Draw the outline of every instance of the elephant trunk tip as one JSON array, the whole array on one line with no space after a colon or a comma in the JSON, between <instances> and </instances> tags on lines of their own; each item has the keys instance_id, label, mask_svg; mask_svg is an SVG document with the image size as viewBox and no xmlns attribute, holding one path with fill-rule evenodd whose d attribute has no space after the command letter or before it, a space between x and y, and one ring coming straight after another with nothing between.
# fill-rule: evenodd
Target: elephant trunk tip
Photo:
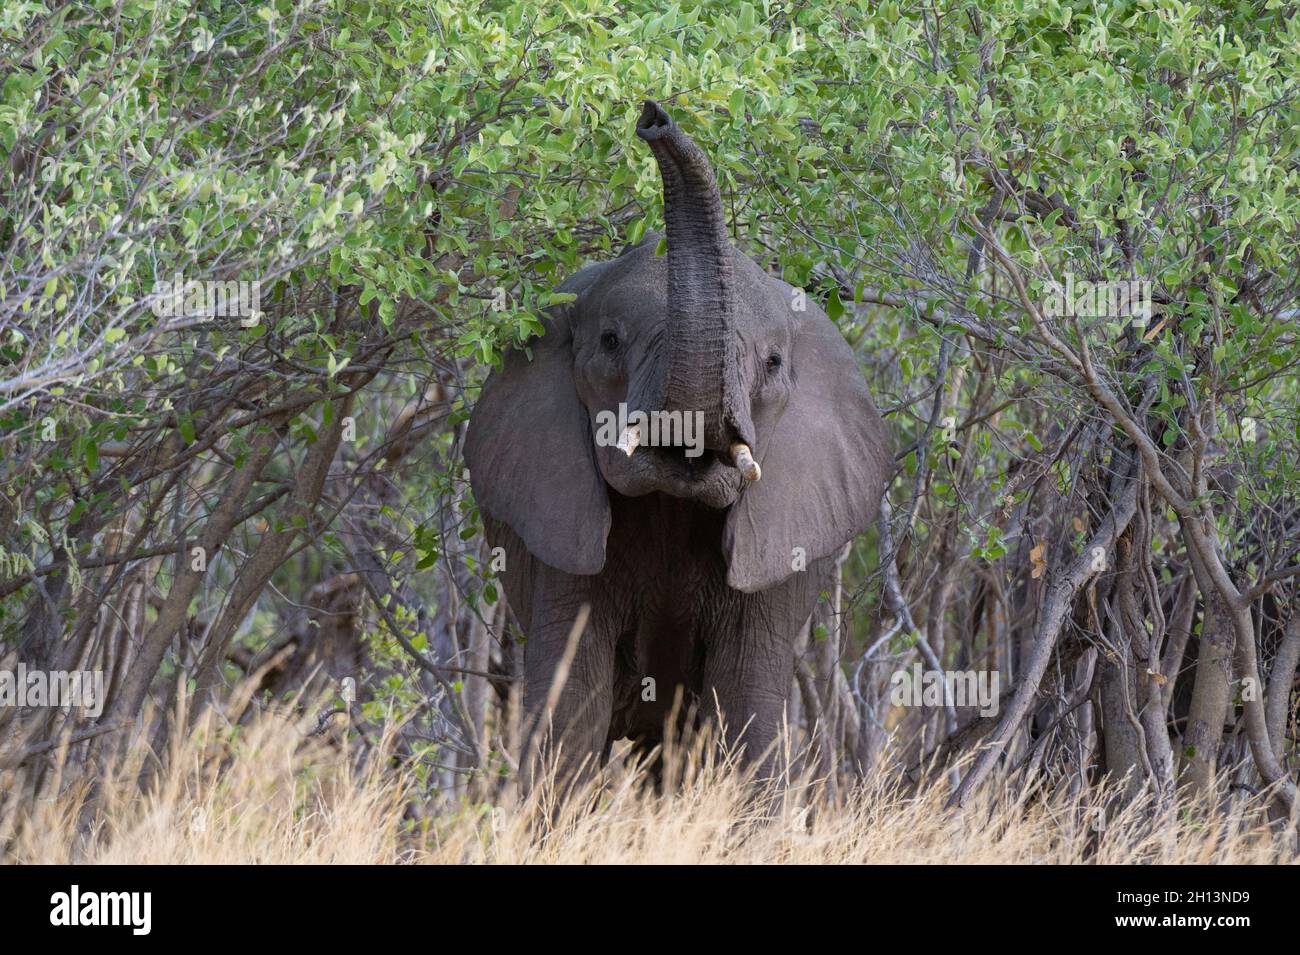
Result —
<instances>
[{"instance_id":1,"label":"elephant trunk tip","mask_svg":"<svg viewBox=\"0 0 1300 955\"><path fill-rule=\"evenodd\" d=\"M651 141L662 138L670 133L674 126L674 121L658 103L652 100L646 100L636 127L636 134L644 140Z\"/></svg>"}]
</instances>

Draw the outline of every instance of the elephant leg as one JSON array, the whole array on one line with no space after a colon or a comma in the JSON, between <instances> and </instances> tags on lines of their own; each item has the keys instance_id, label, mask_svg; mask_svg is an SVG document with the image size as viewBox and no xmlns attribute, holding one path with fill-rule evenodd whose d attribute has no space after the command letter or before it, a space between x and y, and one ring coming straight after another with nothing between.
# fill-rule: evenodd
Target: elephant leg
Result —
<instances>
[{"instance_id":1,"label":"elephant leg","mask_svg":"<svg viewBox=\"0 0 1300 955\"><path fill-rule=\"evenodd\" d=\"M708 647L706 656L704 705L706 712L719 717L723 724L723 741L729 751L740 752L744 765L756 765L759 780L773 780L779 773L778 739L785 720L785 710L793 673L793 649L790 642L758 625L747 600L735 624L718 633Z\"/></svg>"},{"instance_id":2,"label":"elephant leg","mask_svg":"<svg viewBox=\"0 0 1300 955\"><path fill-rule=\"evenodd\" d=\"M588 778L602 760L611 719L614 672L614 628L601 618L600 606L593 607L586 624L578 638L566 673L563 662L584 602L590 606L583 588L572 585L573 577L560 581L540 580L534 601L533 618L525 647L524 721L525 741L520 773L527 792L552 773L562 789Z\"/></svg>"},{"instance_id":3,"label":"elephant leg","mask_svg":"<svg viewBox=\"0 0 1300 955\"><path fill-rule=\"evenodd\" d=\"M825 568L817 562L804 573L799 573L770 590L739 596L726 621L717 627L706 643L704 708L707 712L719 709L725 730L723 740L728 749L741 752L744 763L756 767L756 778L761 782L777 781L786 771L784 747L781 738L788 721L787 707L793 678L795 636L812 611Z\"/></svg>"},{"instance_id":4,"label":"elephant leg","mask_svg":"<svg viewBox=\"0 0 1300 955\"><path fill-rule=\"evenodd\" d=\"M792 654L776 644L750 653L741 651L733 639L721 640L706 670L706 705L715 708L724 725L723 741L729 751L741 753L743 764L757 764L757 778L771 781L780 775L781 766L777 743L786 715L789 681L792 676Z\"/></svg>"},{"instance_id":5,"label":"elephant leg","mask_svg":"<svg viewBox=\"0 0 1300 955\"><path fill-rule=\"evenodd\" d=\"M627 756L628 762L639 765L652 791L662 795L665 770L664 762L663 741L659 736L645 734L630 738L631 746Z\"/></svg>"}]
</instances>

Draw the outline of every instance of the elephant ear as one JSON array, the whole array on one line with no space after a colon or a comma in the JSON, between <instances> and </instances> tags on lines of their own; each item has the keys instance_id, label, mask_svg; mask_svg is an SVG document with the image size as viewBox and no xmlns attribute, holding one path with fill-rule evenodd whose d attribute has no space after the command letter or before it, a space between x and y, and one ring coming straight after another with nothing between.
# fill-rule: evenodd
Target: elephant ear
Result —
<instances>
[{"instance_id":1,"label":"elephant ear","mask_svg":"<svg viewBox=\"0 0 1300 955\"><path fill-rule=\"evenodd\" d=\"M606 488L595 462L587 411L578 398L573 378L572 335L566 308L556 308L543 322L546 333L530 342L531 362L524 350L513 350L505 355L502 368L490 374L470 418L464 449L475 499L487 515L508 524L537 559L568 574L597 574L605 563L605 543L611 520Z\"/></svg>"},{"instance_id":2,"label":"elephant ear","mask_svg":"<svg viewBox=\"0 0 1300 955\"><path fill-rule=\"evenodd\" d=\"M874 520L887 482L893 471L892 440L872 401L852 351L836 327L820 309L809 309L794 334L790 359L794 380L788 404L766 440L759 434L758 460L762 471L761 480L747 487L727 518L723 544L728 561L728 583L735 589L750 593L771 587L815 560L829 556Z\"/></svg>"}]
</instances>

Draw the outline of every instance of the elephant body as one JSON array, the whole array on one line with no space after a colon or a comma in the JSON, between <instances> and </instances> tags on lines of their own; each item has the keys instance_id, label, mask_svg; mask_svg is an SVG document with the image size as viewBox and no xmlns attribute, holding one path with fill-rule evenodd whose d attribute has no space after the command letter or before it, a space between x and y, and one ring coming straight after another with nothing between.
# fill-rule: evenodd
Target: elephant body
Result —
<instances>
[{"instance_id":1,"label":"elephant body","mask_svg":"<svg viewBox=\"0 0 1300 955\"><path fill-rule=\"evenodd\" d=\"M832 573L835 554L873 519L892 468L891 443L848 344L815 302L764 270L729 243L713 171L697 146L654 104L647 104L637 131L653 148L664 181L667 255L659 255L657 234L612 260L588 266L559 286L575 300L548 310L543 336L508 354L488 379L471 416L464 452L490 544L505 549L504 589L525 636L526 771L544 742L557 743L562 773L588 768L620 737L648 746L660 741L679 693L705 717L721 712L728 742L769 768L791 684L795 638ZM601 422L619 407L690 414L701 422L699 446L654 446L625 428L616 446L601 438ZM590 612L562 686L556 684L575 621L585 604Z\"/></svg>"},{"instance_id":2,"label":"elephant body","mask_svg":"<svg viewBox=\"0 0 1300 955\"><path fill-rule=\"evenodd\" d=\"M835 558L823 558L778 584L753 594L729 587L722 543L726 512L658 492L632 499L612 492L605 567L596 575L567 575L536 560L509 526L490 519L488 541L506 550L506 568L501 577L512 608L526 633L524 699L545 701L573 623L584 603L591 612L557 707L556 724L564 729L564 747L575 763L591 754L607 755L614 740L629 738L645 751L661 742L673 716L735 714L740 723L726 722L729 742L753 741L760 757L779 732L793 672L794 637L831 577ZM528 706L530 719L537 715L537 706Z\"/></svg>"}]
</instances>

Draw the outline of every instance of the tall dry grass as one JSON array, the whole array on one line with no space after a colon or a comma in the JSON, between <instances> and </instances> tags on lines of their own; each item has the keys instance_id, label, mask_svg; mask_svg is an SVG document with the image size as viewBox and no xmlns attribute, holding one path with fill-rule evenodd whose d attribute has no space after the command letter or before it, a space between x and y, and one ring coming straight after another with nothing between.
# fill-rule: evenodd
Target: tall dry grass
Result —
<instances>
[{"instance_id":1,"label":"tall dry grass","mask_svg":"<svg viewBox=\"0 0 1300 955\"><path fill-rule=\"evenodd\" d=\"M139 746L94 778L63 779L49 791L32 794L29 779L12 770L0 775L0 847L9 863L1014 863L1274 863L1295 861L1296 827L1269 828L1259 804L1237 803L1230 811L1178 808L1154 820L1148 806L1132 805L1096 826L1111 790L1093 791L1086 800L1043 790L1026 799L992 787L974 806L946 809L944 781L910 788L882 780L832 798L806 779L794 781L772 800L760 801L732 764L712 758L706 741L673 756L682 774L666 795L656 795L636 769L611 769L576 797L558 803L546 786L524 803L507 792L497 803L462 801L453 808L420 812L416 774L383 757L357 769L337 746L304 733L304 724L282 715L266 715L234 732L217 733L207 720L156 760Z\"/></svg>"}]
</instances>

